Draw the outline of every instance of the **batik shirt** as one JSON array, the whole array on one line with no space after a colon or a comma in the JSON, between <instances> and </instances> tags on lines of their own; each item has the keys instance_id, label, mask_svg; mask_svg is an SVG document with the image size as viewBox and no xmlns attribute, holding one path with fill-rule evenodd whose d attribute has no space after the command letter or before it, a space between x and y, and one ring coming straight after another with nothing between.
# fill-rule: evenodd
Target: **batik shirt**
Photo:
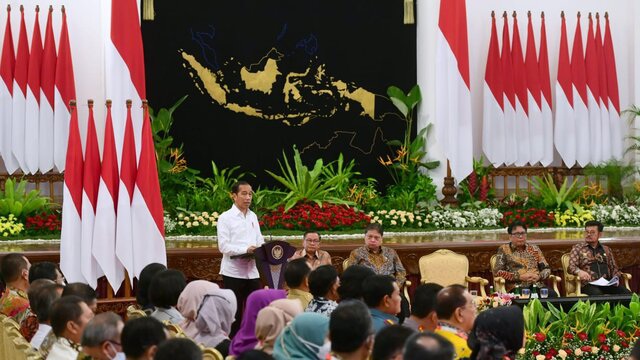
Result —
<instances>
[{"instance_id":1,"label":"batik shirt","mask_svg":"<svg viewBox=\"0 0 640 360\"><path fill-rule=\"evenodd\" d=\"M521 281L520 276L528 272L531 272L539 275L540 280L544 280L548 278L551 272L549 265L542 252L538 246L526 243L524 249L517 249L512 243L502 245L498 250L496 262L493 270L494 276L498 276L504 278L506 283L505 286L507 290L513 289L516 284L527 287L533 285L533 283ZM547 287L540 281L535 284L540 287Z\"/></svg>"},{"instance_id":2,"label":"batik shirt","mask_svg":"<svg viewBox=\"0 0 640 360\"><path fill-rule=\"evenodd\" d=\"M19 325L30 313L30 307L28 298L26 292L13 288L7 287L0 298L0 312L14 319Z\"/></svg>"},{"instance_id":3,"label":"batik shirt","mask_svg":"<svg viewBox=\"0 0 640 360\"><path fill-rule=\"evenodd\" d=\"M314 253L309 253L304 249L300 249L295 252L293 256L288 260L290 261L299 258L305 258L307 263L312 270L314 270L318 267L324 265L331 265L331 258L330 254L326 251L318 250Z\"/></svg>"},{"instance_id":4,"label":"batik shirt","mask_svg":"<svg viewBox=\"0 0 640 360\"><path fill-rule=\"evenodd\" d=\"M593 281L603 277L610 279L614 276L620 277L621 273L616 263L612 252L609 247L599 243L595 248L586 243L581 243L573 246L570 253L570 258L568 270L569 273L576 275L578 270L583 270L590 274ZM588 280L581 282L585 285Z\"/></svg>"},{"instance_id":5,"label":"batik shirt","mask_svg":"<svg viewBox=\"0 0 640 360\"><path fill-rule=\"evenodd\" d=\"M350 265L361 265L372 269L376 274L383 275L390 275L396 278L399 287L401 287L405 284L406 276L406 272L396 251L390 248L381 245L380 251L376 253L371 250L366 246L362 246L353 250L351 253L348 261Z\"/></svg>"},{"instance_id":6,"label":"batik shirt","mask_svg":"<svg viewBox=\"0 0 640 360\"><path fill-rule=\"evenodd\" d=\"M317 297L311 300L311 301L305 310L305 312L313 312L325 315L330 316L333 311L338 305L336 301L330 300L323 297Z\"/></svg>"}]
</instances>

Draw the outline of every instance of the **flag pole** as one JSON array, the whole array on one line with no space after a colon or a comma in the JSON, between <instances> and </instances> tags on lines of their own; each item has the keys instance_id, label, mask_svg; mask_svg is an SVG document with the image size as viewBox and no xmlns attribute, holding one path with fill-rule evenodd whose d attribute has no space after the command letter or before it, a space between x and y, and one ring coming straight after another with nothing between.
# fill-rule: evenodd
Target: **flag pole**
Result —
<instances>
[{"instance_id":1,"label":"flag pole","mask_svg":"<svg viewBox=\"0 0 640 360\"><path fill-rule=\"evenodd\" d=\"M444 185L442 191L444 198L440 201L444 205L458 206L458 202L455 196L457 193L457 189L455 185L455 178L452 177L450 162L447 158L447 175L444 179Z\"/></svg>"}]
</instances>

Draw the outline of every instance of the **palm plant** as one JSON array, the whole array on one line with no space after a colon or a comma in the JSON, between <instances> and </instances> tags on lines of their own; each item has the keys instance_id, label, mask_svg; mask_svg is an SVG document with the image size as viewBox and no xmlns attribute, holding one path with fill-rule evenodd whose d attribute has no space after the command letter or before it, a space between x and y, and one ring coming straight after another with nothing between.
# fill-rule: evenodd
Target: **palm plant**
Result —
<instances>
[{"instance_id":1,"label":"palm plant","mask_svg":"<svg viewBox=\"0 0 640 360\"><path fill-rule=\"evenodd\" d=\"M0 192L0 216L7 216L12 213L17 218L21 219L34 213L43 211L48 208L49 204L48 198L40 196L40 191L35 189L28 192L26 190L27 182L22 180L16 184L11 178L8 178L5 183L5 190Z\"/></svg>"},{"instance_id":2,"label":"palm plant","mask_svg":"<svg viewBox=\"0 0 640 360\"><path fill-rule=\"evenodd\" d=\"M565 178L560 188L557 187L551 174L547 174L541 177L537 177L535 183L534 181L528 180L531 185L538 191L537 197L544 207L551 210L559 210L572 209L579 207L576 202L578 198L585 189L579 181L575 181L568 187L568 179Z\"/></svg>"}]
</instances>

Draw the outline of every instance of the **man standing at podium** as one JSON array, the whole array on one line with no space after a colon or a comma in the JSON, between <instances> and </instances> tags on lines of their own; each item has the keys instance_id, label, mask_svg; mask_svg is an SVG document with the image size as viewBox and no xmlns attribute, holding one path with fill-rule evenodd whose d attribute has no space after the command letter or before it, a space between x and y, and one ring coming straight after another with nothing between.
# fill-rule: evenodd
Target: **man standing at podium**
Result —
<instances>
[{"instance_id":1,"label":"man standing at podium","mask_svg":"<svg viewBox=\"0 0 640 360\"><path fill-rule=\"evenodd\" d=\"M257 247L261 246L264 242L257 217L249 208L251 204L253 193L251 185L245 181L239 181L231 187L232 197L234 203L230 209L220 215L217 226L217 233L218 249L223 255L220 270L223 280L224 287L233 291L237 299L237 310L230 336L234 335L239 328L246 300L250 293L260 288L259 273L252 255Z\"/></svg>"}]
</instances>

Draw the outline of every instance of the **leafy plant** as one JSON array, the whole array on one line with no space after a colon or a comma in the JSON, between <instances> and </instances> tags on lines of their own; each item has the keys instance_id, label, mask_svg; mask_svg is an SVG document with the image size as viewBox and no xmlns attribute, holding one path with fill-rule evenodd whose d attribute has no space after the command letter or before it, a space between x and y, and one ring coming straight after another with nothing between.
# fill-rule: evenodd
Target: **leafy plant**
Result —
<instances>
[{"instance_id":1,"label":"leafy plant","mask_svg":"<svg viewBox=\"0 0 640 360\"><path fill-rule=\"evenodd\" d=\"M172 127L174 122L173 115L174 111L185 101L188 96L187 94L181 98L169 108L161 108L156 114L151 107L149 109L149 113L151 120L151 125L159 170L167 171L173 166L167 160L172 149L173 138L170 134L170 130Z\"/></svg>"},{"instance_id":2,"label":"leafy plant","mask_svg":"<svg viewBox=\"0 0 640 360\"><path fill-rule=\"evenodd\" d=\"M637 172L636 167L630 164L626 164L618 160L613 159L596 166L587 166L584 170L584 174L587 176L602 176L606 177L607 181L608 196L619 201L623 200L624 193L623 190L623 185L626 180Z\"/></svg>"},{"instance_id":3,"label":"leafy plant","mask_svg":"<svg viewBox=\"0 0 640 360\"><path fill-rule=\"evenodd\" d=\"M5 183L5 190L0 192L0 216L6 216L13 214L18 220L37 212L42 212L48 209L49 205L49 198L40 196L40 191L35 189L28 192L26 190L27 182L23 180L16 184L14 182L11 178L8 178Z\"/></svg>"},{"instance_id":4,"label":"leafy plant","mask_svg":"<svg viewBox=\"0 0 640 360\"><path fill-rule=\"evenodd\" d=\"M203 195L208 197L206 208L198 208L191 206L185 208L194 211L198 211L219 210L228 208L232 205L231 192L231 188L238 180L246 178L250 176L254 177L254 174L246 172L240 172L240 166L236 166L231 168L219 169L213 160L212 163L212 176L207 178L198 177L197 180L199 190L203 191Z\"/></svg>"},{"instance_id":5,"label":"leafy plant","mask_svg":"<svg viewBox=\"0 0 640 360\"><path fill-rule=\"evenodd\" d=\"M469 201L479 201L484 203L493 197L493 190L489 183L489 175L490 171L493 167L492 165L484 166L484 158L482 157L478 160L473 159L473 170L471 174L461 182L459 187L460 191L457 197L459 202L463 204Z\"/></svg>"},{"instance_id":6,"label":"leafy plant","mask_svg":"<svg viewBox=\"0 0 640 360\"><path fill-rule=\"evenodd\" d=\"M570 186L566 185L569 179L565 178L560 188L557 188L552 176L550 174L546 174L541 177L537 177L535 181L528 180L531 185L538 191L538 195L532 195L532 197L540 201L545 208L551 210L561 210L568 209L572 210L578 206L576 201L584 190L584 188L579 181L574 181Z\"/></svg>"},{"instance_id":7,"label":"leafy plant","mask_svg":"<svg viewBox=\"0 0 640 360\"><path fill-rule=\"evenodd\" d=\"M354 170L355 166L355 162L353 159L345 164L343 153L340 153L338 159L326 164L323 170L323 176L330 178L338 177L341 181L335 185L335 189L336 195L344 197L349 193L349 188L351 180L362 174L359 172Z\"/></svg>"}]
</instances>

